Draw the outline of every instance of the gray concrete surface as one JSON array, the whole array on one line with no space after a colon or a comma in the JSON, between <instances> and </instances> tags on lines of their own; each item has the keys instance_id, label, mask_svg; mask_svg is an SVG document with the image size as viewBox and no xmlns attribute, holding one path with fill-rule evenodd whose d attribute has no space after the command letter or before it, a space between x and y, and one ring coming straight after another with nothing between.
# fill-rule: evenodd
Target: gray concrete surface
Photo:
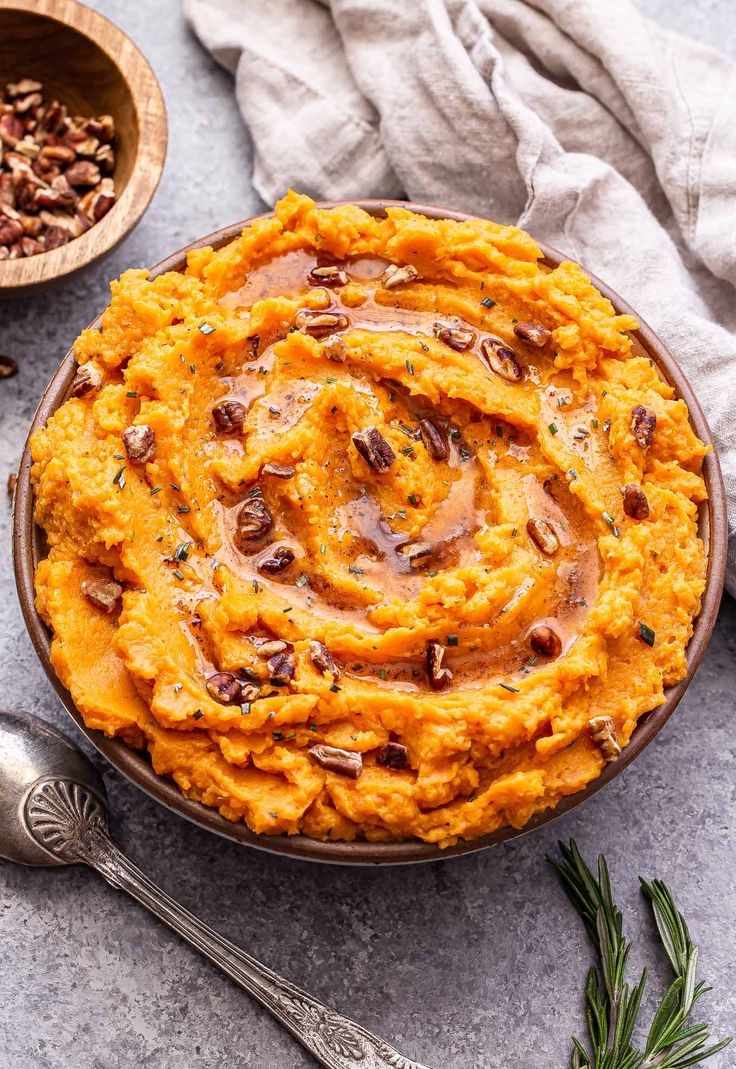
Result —
<instances>
[{"instance_id":1,"label":"gray concrete surface","mask_svg":"<svg viewBox=\"0 0 736 1069\"><path fill-rule=\"evenodd\" d=\"M161 809L109 768L105 770L118 842L167 890L258 957L438 1069L558 1069L567 1064L570 1034L582 1030L582 986L590 955L579 924L544 859L558 837L576 836L588 856L606 851L625 912L626 926L645 955L653 950L651 925L637 891L637 874L662 877L672 885L702 948L702 973L715 987L702 1006L720 1034L736 1030L736 949L734 737L736 605L726 598L713 641L693 685L669 726L637 762L602 793L552 827L479 856L407 870L344 870L277 859L218 840ZM0 863L0 1069L225 1069L306 1069L312 1062L266 1014L136 906L84 869L25 870ZM137 231L101 265L53 293L0 306L0 349L22 360L22 374L0 385L0 474L2 482L17 463L26 429L43 387L81 326L105 303L106 281L128 266L148 265L202 233L252 213L260 204L249 183L249 146L233 102L229 77L214 66L185 28L176 1L97 0L94 5L117 21L142 46L162 81L170 117L170 149L162 187ZM32 652L17 606L9 557L9 507L0 499L0 698L3 707L36 713L72 731ZM644 9L674 27L736 54L732 0L641 0ZM734 1065L736 1055L725 1052L713 1069ZM653 990L661 990L662 969L654 967Z\"/></svg>"}]
</instances>

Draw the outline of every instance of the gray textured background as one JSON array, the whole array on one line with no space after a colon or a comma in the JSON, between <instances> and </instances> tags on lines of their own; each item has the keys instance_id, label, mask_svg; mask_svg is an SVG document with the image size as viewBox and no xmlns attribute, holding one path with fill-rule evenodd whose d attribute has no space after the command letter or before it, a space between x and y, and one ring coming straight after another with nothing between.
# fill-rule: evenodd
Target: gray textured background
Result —
<instances>
[{"instance_id":1,"label":"gray textured background","mask_svg":"<svg viewBox=\"0 0 736 1069\"><path fill-rule=\"evenodd\" d=\"M588 857L606 850L631 933L644 953L652 950L651 925L637 893L638 873L670 882L702 948L703 973L716 989L703 1004L719 1035L736 1029L734 864L736 860L733 715L736 686L736 606L726 597L710 650L673 720L644 755L601 794L550 828L479 856L404 870L344 870L276 859L218 840L160 808L107 768L115 837L151 875L192 910L275 968L438 1069L561 1069L567 1062L570 1034L581 1028L581 991L590 954L577 921L543 857L559 837L576 836ZM266 1014L136 906L85 869L25 870L0 863L0 1069L211 1069L234 1065L262 1069L304 1069L315 1064ZM169 112L170 143L165 175L153 204L135 233L101 264L56 292L0 306L0 350L23 361L20 376L0 384L0 475L3 483L19 458L25 432L43 387L78 332L106 302L106 282L128 266L150 265L195 237L250 214L261 207L249 181L249 144L235 107L229 77L212 63L187 31L175 0L96 0L94 5L128 31L148 56L162 84ZM35 712L72 731L31 650L14 594L9 548L10 515L2 491L0 516L0 691L5 708ZM640 0L641 7L667 25L736 54L733 0ZM736 1056L729 1051L714 1061L714 1069L734 1065ZM662 970L654 968L653 988L661 988Z\"/></svg>"}]
</instances>

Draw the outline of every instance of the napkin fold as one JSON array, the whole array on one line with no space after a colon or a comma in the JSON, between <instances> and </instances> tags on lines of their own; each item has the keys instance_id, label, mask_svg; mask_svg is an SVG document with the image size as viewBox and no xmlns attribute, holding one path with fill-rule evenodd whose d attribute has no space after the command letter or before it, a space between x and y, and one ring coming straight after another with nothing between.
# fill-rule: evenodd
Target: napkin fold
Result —
<instances>
[{"instance_id":1,"label":"napkin fold","mask_svg":"<svg viewBox=\"0 0 736 1069\"><path fill-rule=\"evenodd\" d=\"M727 587L736 596L736 66L716 51L665 30L639 14L627 0L289 0L184 0L185 13L205 46L234 76L238 103L254 143L253 186L268 204L292 187L323 200L403 196L519 225L600 276L631 302L669 346L696 390L718 443L729 506L729 558Z\"/></svg>"}]
</instances>

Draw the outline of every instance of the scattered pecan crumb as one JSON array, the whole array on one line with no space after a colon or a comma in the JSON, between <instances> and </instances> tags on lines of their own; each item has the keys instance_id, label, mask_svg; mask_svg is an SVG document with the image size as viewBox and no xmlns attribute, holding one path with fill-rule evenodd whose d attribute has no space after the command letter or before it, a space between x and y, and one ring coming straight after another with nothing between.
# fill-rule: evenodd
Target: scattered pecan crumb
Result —
<instances>
[{"instance_id":1,"label":"scattered pecan crumb","mask_svg":"<svg viewBox=\"0 0 736 1069\"><path fill-rule=\"evenodd\" d=\"M100 388L102 381L101 373L98 368L91 364L85 364L78 368L70 389L71 396L76 397L81 397Z\"/></svg>"},{"instance_id":2,"label":"scattered pecan crumb","mask_svg":"<svg viewBox=\"0 0 736 1069\"><path fill-rule=\"evenodd\" d=\"M648 518L650 511L647 497L643 489L638 484L628 484L620 488L623 499L623 510L625 515L638 521Z\"/></svg>"},{"instance_id":3,"label":"scattered pecan crumb","mask_svg":"<svg viewBox=\"0 0 736 1069\"><path fill-rule=\"evenodd\" d=\"M310 756L324 769L356 779L361 775L363 767L362 754L334 747L324 744L317 744L307 749Z\"/></svg>"},{"instance_id":4,"label":"scattered pecan crumb","mask_svg":"<svg viewBox=\"0 0 736 1069\"><path fill-rule=\"evenodd\" d=\"M322 312L305 309L300 309L295 318L295 324L300 331L316 338L321 338L340 330L346 329L349 323L348 317L343 313Z\"/></svg>"},{"instance_id":5,"label":"scattered pecan crumb","mask_svg":"<svg viewBox=\"0 0 736 1069\"><path fill-rule=\"evenodd\" d=\"M510 382L519 382L523 377L523 371L514 351L497 339L485 338L481 343L481 351L489 367L501 377Z\"/></svg>"},{"instance_id":6,"label":"scattered pecan crumb","mask_svg":"<svg viewBox=\"0 0 736 1069\"><path fill-rule=\"evenodd\" d=\"M295 469L290 466L276 464L269 462L264 464L261 470L264 475L269 475L284 480L288 480L294 477L295 473Z\"/></svg>"},{"instance_id":7,"label":"scattered pecan crumb","mask_svg":"<svg viewBox=\"0 0 736 1069\"><path fill-rule=\"evenodd\" d=\"M257 643L257 647L259 656L266 658L285 651L288 649L288 643L282 640L275 639L273 640L264 640Z\"/></svg>"},{"instance_id":8,"label":"scattered pecan crumb","mask_svg":"<svg viewBox=\"0 0 736 1069\"><path fill-rule=\"evenodd\" d=\"M657 419L656 414L652 408L642 405L637 405L632 409L631 416L631 429L636 443L643 449L648 448L652 442L654 431L656 427Z\"/></svg>"},{"instance_id":9,"label":"scattered pecan crumb","mask_svg":"<svg viewBox=\"0 0 736 1069\"><path fill-rule=\"evenodd\" d=\"M551 658L560 656L562 646L561 639L555 630L547 624L539 624L532 629L529 636L530 645L534 653Z\"/></svg>"},{"instance_id":10,"label":"scattered pecan crumb","mask_svg":"<svg viewBox=\"0 0 736 1069\"><path fill-rule=\"evenodd\" d=\"M328 359L334 362L344 362L347 358L348 352L346 344L342 337L337 334L332 334L322 344L322 353Z\"/></svg>"},{"instance_id":11,"label":"scattered pecan crumb","mask_svg":"<svg viewBox=\"0 0 736 1069\"><path fill-rule=\"evenodd\" d=\"M240 703L242 695L242 684L232 672L220 672L208 677L205 684L208 692L213 699L221 704L227 705Z\"/></svg>"},{"instance_id":12,"label":"scattered pecan crumb","mask_svg":"<svg viewBox=\"0 0 736 1069\"><path fill-rule=\"evenodd\" d=\"M435 326L436 337L449 347L456 351L463 351L467 350L474 340L474 335L473 331L463 328L455 328L437 323Z\"/></svg>"},{"instance_id":13,"label":"scattered pecan crumb","mask_svg":"<svg viewBox=\"0 0 736 1069\"><path fill-rule=\"evenodd\" d=\"M346 272L335 265L328 265L326 266L315 266L309 273L308 278L309 284L331 287L335 287L347 285L349 280Z\"/></svg>"},{"instance_id":14,"label":"scattered pecan crumb","mask_svg":"<svg viewBox=\"0 0 736 1069\"><path fill-rule=\"evenodd\" d=\"M127 426L122 436L124 446L129 460L134 463L144 464L149 462L155 456L156 444L155 433L151 427L145 424Z\"/></svg>"},{"instance_id":15,"label":"scattered pecan crumb","mask_svg":"<svg viewBox=\"0 0 736 1069\"><path fill-rule=\"evenodd\" d=\"M0 379L13 377L18 373L19 365L16 360L8 356L0 354Z\"/></svg>"},{"instance_id":16,"label":"scattered pecan crumb","mask_svg":"<svg viewBox=\"0 0 736 1069\"><path fill-rule=\"evenodd\" d=\"M432 556L433 548L431 544L424 542L418 542L403 546L400 551L403 558L409 562L412 568L417 568L428 562L428 559Z\"/></svg>"},{"instance_id":17,"label":"scattered pecan crumb","mask_svg":"<svg viewBox=\"0 0 736 1069\"><path fill-rule=\"evenodd\" d=\"M335 680L339 678L341 674L340 668L332 654L324 644L316 640L311 640L309 646L310 658L314 666L319 672L330 672Z\"/></svg>"},{"instance_id":18,"label":"scattered pecan crumb","mask_svg":"<svg viewBox=\"0 0 736 1069\"><path fill-rule=\"evenodd\" d=\"M540 324L520 322L514 325L514 333L520 339L538 348L543 348L550 340L552 336L552 332Z\"/></svg>"},{"instance_id":19,"label":"scattered pecan crumb","mask_svg":"<svg viewBox=\"0 0 736 1069\"><path fill-rule=\"evenodd\" d=\"M389 290L397 287L402 284L414 281L419 277L417 269L411 265L400 266L393 264L389 264L383 273L380 280L383 287Z\"/></svg>"},{"instance_id":20,"label":"scattered pecan crumb","mask_svg":"<svg viewBox=\"0 0 736 1069\"><path fill-rule=\"evenodd\" d=\"M260 571L270 574L277 574L287 569L293 562L295 558L295 554L293 550L287 547L280 546L275 549L272 554L261 561L258 566Z\"/></svg>"},{"instance_id":21,"label":"scattered pecan crumb","mask_svg":"<svg viewBox=\"0 0 736 1069\"><path fill-rule=\"evenodd\" d=\"M610 716L600 715L589 719L588 723L592 738L598 746L606 763L616 760L621 755L621 747L618 740L616 724Z\"/></svg>"},{"instance_id":22,"label":"scattered pecan crumb","mask_svg":"<svg viewBox=\"0 0 736 1069\"><path fill-rule=\"evenodd\" d=\"M280 685L286 684L293 679L295 670L294 654L292 650L275 654L268 658L267 663L270 681L275 684Z\"/></svg>"},{"instance_id":23,"label":"scattered pecan crumb","mask_svg":"<svg viewBox=\"0 0 736 1069\"><path fill-rule=\"evenodd\" d=\"M122 586L114 580L101 578L97 579L84 580L81 585L81 592L93 604L108 614L114 611L122 594Z\"/></svg>"},{"instance_id":24,"label":"scattered pecan crumb","mask_svg":"<svg viewBox=\"0 0 736 1069\"><path fill-rule=\"evenodd\" d=\"M431 640L427 642L426 653L427 672L430 685L434 690L441 690L447 687L452 679L452 673L448 668L441 666L445 652L445 648L439 641Z\"/></svg>"},{"instance_id":25,"label":"scattered pecan crumb","mask_svg":"<svg viewBox=\"0 0 736 1069\"><path fill-rule=\"evenodd\" d=\"M249 498L237 514L236 523L236 542L241 545L257 541L265 536L270 529L273 522L271 514L262 498L255 496Z\"/></svg>"},{"instance_id":26,"label":"scattered pecan crumb","mask_svg":"<svg viewBox=\"0 0 736 1069\"><path fill-rule=\"evenodd\" d=\"M395 742L389 742L379 748L376 755L376 761L381 766L396 770L402 770L409 767L408 752L407 748L402 744Z\"/></svg>"},{"instance_id":27,"label":"scattered pecan crumb","mask_svg":"<svg viewBox=\"0 0 736 1069\"><path fill-rule=\"evenodd\" d=\"M559 541L552 526L545 520L541 519L531 518L527 523L527 531L530 537L542 552L551 556L559 549Z\"/></svg>"},{"instance_id":28,"label":"scattered pecan crumb","mask_svg":"<svg viewBox=\"0 0 736 1069\"><path fill-rule=\"evenodd\" d=\"M211 413L217 432L221 434L229 434L237 432L245 420L247 415L246 407L236 400L224 400L213 407Z\"/></svg>"},{"instance_id":29,"label":"scattered pecan crumb","mask_svg":"<svg viewBox=\"0 0 736 1069\"><path fill-rule=\"evenodd\" d=\"M421 437L429 454L432 459L439 460L448 460L450 453L448 436L444 430L429 418L420 419L419 426Z\"/></svg>"},{"instance_id":30,"label":"scattered pecan crumb","mask_svg":"<svg viewBox=\"0 0 736 1069\"><path fill-rule=\"evenodd\" d=\"M373 470L384 473L390 470L396 459L396 455L388 442L374 426L352 434L352 440L358 452Z\"/></svg>"}]
</instances>

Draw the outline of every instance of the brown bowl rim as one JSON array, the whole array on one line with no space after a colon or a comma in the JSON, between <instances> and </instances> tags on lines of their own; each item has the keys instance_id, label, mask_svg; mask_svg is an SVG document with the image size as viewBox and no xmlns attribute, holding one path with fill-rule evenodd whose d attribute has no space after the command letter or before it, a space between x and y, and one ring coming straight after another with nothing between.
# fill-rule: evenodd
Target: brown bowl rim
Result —
<instances>
[{"instance_id":1,"label":"brown bowl rim","mask_svg":"<svg viewBox=\"0 0 736 1069\"><path fill-rule=\"evenodd\" d=\"M701 511L699 530L708 554L706 586L701 607L687 651L688 671L684 680L666 691L666 702L640 719L630 743L617 761L606 765L599 776L583 790L563 798L555 808L542 811L521 829L503 827L496 832L443 849L417 840L384 843L356 842L323 842L303 836L257 836L245 824L228 821L217 811L184 797L173 783L155 774L146 755L121 741L86 727L69 694L56 675L50 661L50 634L35 608L34 573L40 545L39 533L33 522L33 497L30 480L30 437L64 401L75 370L73 349L68 352L44 393L34 416L22 454L14 500L13 547L15 573L22 613L37 655L68 713L88 739L115 768L155 800L204 829L241 844L275 854L320 862L358 865L415 863L449 858L475 852L535 830L579 806L623 771L647 746L667 722L693 678L711 636L718 611L726 568L727 530L725 490L710 428L690 385L669 350L630 305L595 276L586 272L592 283L609 299L618 313L635 315L640 325L634 333L677 393L688 405L691 423L701 440L713 447L702 465L709 497ZM274 216L271 211L220 229L179 249L150 270L150 277L185 267L187 252L210 244L216 248L228 243L256 220ZM478 217L429 205L390 200L319 201L324 209L353 203L378 216L389 207L404 207L434 219L472 220ZM550 247L538 242L548 263L557 264L567 258ZM99 325L99 315L90 326Z\"/></svg>"},{"instance_id":2,"label":"brown bowl rim","mask_svg":"<svg viewBox=\"0 0 736 1069\"><path fill-rule=\"evenodd\" d=\"M127 33L108 18L76 0L0 0L0 11L17 11L56 22L73 30L96 45L118 69L129 89L138 120L139 132L138 145L131 173L122 193L108 213L86 232L66 245L34 257L2 261L0 265L0 297L9 298L20 297L72 274L101 258L132 232L149 206L162 177L168 142L168 124L165 104L160 84L149 62Z\"/></svg>"}]
</instances>

